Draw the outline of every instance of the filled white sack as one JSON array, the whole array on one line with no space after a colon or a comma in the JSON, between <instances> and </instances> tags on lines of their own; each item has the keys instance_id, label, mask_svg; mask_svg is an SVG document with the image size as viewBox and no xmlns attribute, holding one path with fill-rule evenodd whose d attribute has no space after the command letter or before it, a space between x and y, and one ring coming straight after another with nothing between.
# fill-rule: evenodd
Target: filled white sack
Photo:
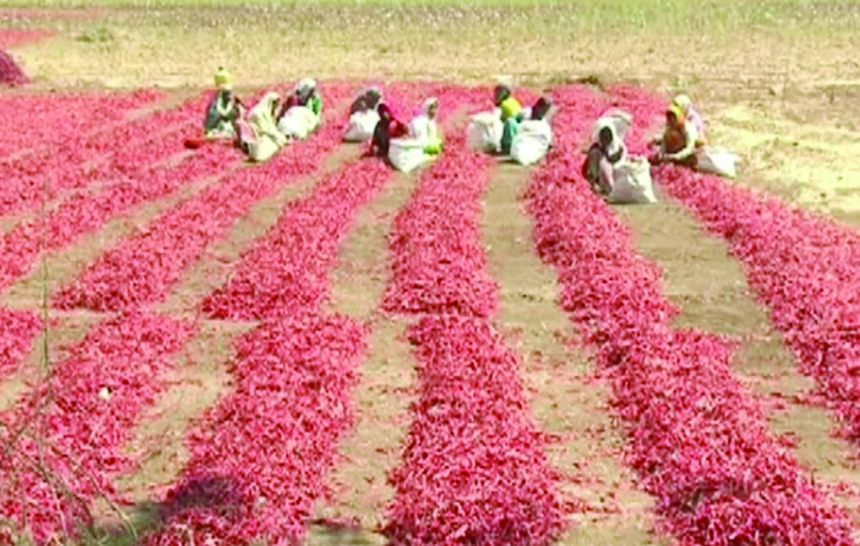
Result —
<instances>
[{"instance_id":1,"label":"filled white sack","mask_svg":"<svg viewBox=\"0 0 860 546\"><path fill-rule=\"evenodd\" d=\"M526 120L521 123L519 127L519 131L512 143L510 155L513 160L525 166L532 165L542 160L546 155L553 142L553 138L552 129L549 123L543 120Z\"/></svg>"},{"instance_id":2,"label":"filled white sack","mask_svg":"<svg viewBox=\"0 0 860 546\"><path fill-rule=\"evenodd\" d=\"M396 170L407 173L412 171L428 162L432 161L433 157L424 153L424 142L410 138L399 138L390 140L389 155L389 160Z\"/></svg>"},{"instance_id":3,"label":"filled white sack","mask_svg":"<svg viewBox=\"0 0 860 546\"><path fill-rule=\"evenodd\" d=\"M366 142L371 140L376 126L380 119L378 112L375 110L358 111L351 115L349 121L347 130L343 138L344 141L351 142Z\"/></svg>"},{"instance_id":4,"label":"filled white sack","mask_svg":"<svg viewBox=\"0 0 860 546\"><path fill-rule=\"evenodd\" d=\"M713 174L732 179L737 176L737 164L739 159L737 155L727 150L718 148L705 147L700 149L696 152L696 169L701 172Z\"/></svg>"},{"instance_id":5,"label":"filled white sack","mask_svg":"<svg viewBox=\"0 0 860 546\"><path fill-rule=\"evenodd\" d=\"M501 140L503 132L503 126L499 113L495 112L484 112L476 114L472 116L468 127L468 142L471 150L489 153L498 153L501 146Z\"/></svg>"},{"instance_id":6,"label":"filled white sack","mask_svg":"<svg viewBox=\"0 0 860 546\"><path fill-rule=\"evenodd\" d=\"M641 204L658 202L654 193L649 161L644 158L632 158L614 167L613 171L614 181L612 189L608 199L611 203L634 203Z\"/></svg>"},{"instance_id":7,"label":"filled white sack","mask_svg":"<svg viewBox=\"0 0 860 546\"><path fill-rule=\"evenodd\" d=\"M304 139L318 127L319 120L312 110L303 106L292 106L278 122L278 127L279 131L289 138L298 139Z\"/></svg>"}]
</instances>

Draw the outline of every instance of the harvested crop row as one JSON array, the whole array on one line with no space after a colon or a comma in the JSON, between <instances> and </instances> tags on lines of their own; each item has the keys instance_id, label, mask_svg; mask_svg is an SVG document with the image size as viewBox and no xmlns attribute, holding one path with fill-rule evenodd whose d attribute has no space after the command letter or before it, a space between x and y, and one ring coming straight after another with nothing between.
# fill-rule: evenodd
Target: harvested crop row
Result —
<instances>
[{"instance_id":1,"label":"harvested crop row","mask_svg":"<svg viewBox=\"0 0 860 546\"><path fill-rule=\"evenodd\" d=\"M481 243L481 203L489 178L489 159L467 150L463 132L450 139L445 156L424 174L410 204L396 218L390 245L393 274L383 306L388 311L426 317L410 329L410 340L416 346L420 399L414 410L401 466L390 477L396 491L385 532L395 544L549 544L562 527L561 506L556 489L558 479L552 471L543 451L544 439L536 432L518 375L519 361L485 319L495 311L498 298L496 285L489 275L486 255Z\"/></svg>"},{"instance_id":2,"label":"harvested crop row","mask_svg":"<svg viewBox=\"0 0 860 546\"><path fill-rule=\"evenodd\" d=\"M562 508L557 489L558 477L552 470L544 452L545 438L537 432L519 375L520 362L486 320L466 315L427 316L409 330L410 341L416 346L420 398L412 410L413 418L403 456L403 463L390 477L397 491L384 533L396 544L430 545L439 544L466 544L481 545L520 544L543 545L551 543L563 526Z\"/></svg>"},{"instance_id":3,"label":"harvested crop row","mask_svg":"<svg viewBox=\"0 0 860 546\"><path fill-rule=\"evenodd\" d=\"M0 157L24 151L41 158L51 146L60 145L68 139L74 139L114 123L122 122L129 112L164 98L164 92L145 90L129 94L111 93L71 95L20 95L0 98L0 113L8 127L15 127L16 131L4 131L0 139ZM0 165L11 160L7 157Z\"/></svg>"},{"instance_id":4,"label":"harvested crop row","mask_svg":"<svg viewBox=\"0 0 860 546\"><path fill-rule=\"evenodd\" d=\"M35 338L42 326L42 321L35 313L28 311L14 311L0 308L0 381L8 375L16 371L21 365L24 359L31 349Z\"/></svg>"},{"instance_id":5,"label":"harvested crop row","mask_svg":"<svg viewBox=\"0 0 860 546\"><path fill-rule=\"evenodd\" d=\"M281 318L305 311L315 312L323 300L328 298L328 273L337 262L340 244L346 236L360 207L371 201L391 178L391 170L382 161L366 160L354 163L323 181L310 198L288 206L275 227L253 248L244 255L227 285L217 290L203 302L203 312L211 318L227 318L235 320L247 320Z\"/></svg>"},{"instance_id":6,"label":"harvested crop row","mask_svg":"<svg viewBox=\"0 0 860 546\"><path fill-rule=\"evenodd\" d=\"M131 314L103 323L72 350L70 358L53 365L49 377L26 396L14 410L0 416L0 438L4 447L0 454L0 516L13 524L13 528L0 527L0 542L9 544L17 533L21 539L26 526L37 544L61 542L64 535L76 536L82 526L92 525L88 518L90 502L103 495L114 496L113 478L134 464L124 450L143 407L150 405L163 388L158 378L169 365L169 357L181 347L194 332L189 325L155 315Z\"/></svg>"},{"instance_id":7,"label":"harvested crop row","mask_svg":"<svg viewBox=\"0 0 860 546\"><path fill-rule=\"evenodd\" d=\"M387 287L383 307L385 311L398 314L449 313L486 317L496 312L497 286L488 273L486 255L481 246L481 227L479 222L481 199L489 179L487 171L489 160L468 150L463 134L449 140L444 157L423 175L418 189L409 204L395 219L390 248L393 256L391 281Z\"/></svg>"},{"instance_id":8,"label":"harvested crop row","mask_svg":"<svg viewBox=\"0 0 860 546\"><path fill-rule=\"evenodd\" d=\"M318 170L325 158L339 143L343 127L343 123L329 122L315 135L304 141L296 142L267 164L237 171L221 183L182 203L164 214L143 232L107 252L76 281L61 291L54 300L54 304L65 309L80 307L101 311L127 309L162 301L184 272L205 250L211 243L223 235L257 201L270 195L279 188L300 176ZM342 99L346 93L346 87L338 94Z\"/></svg>"},{"instance_id":9,"label":"harvested crop row","mask_svg":"<svg viewBox=\"0 0 860 546\"><path fill-rule=\"evenodd\" d=\"M131 173L95 194L78 193L65 200L44 218L23 223L2 237L4 251L0 258L0 289L5 288L31 270L43 249L49 252L59 251L85 234L98 230L113 218L142 203L169 196L188 183L221 173L227 168L238 163L238 156L230 147L218 145L203 149L176 166L142 167L140 171Z\"/></svg>"},{"instance_id":10,"label":"harvested crop row","mask_svg":"<svg viewBox=\"0 0 860 546\"><path fill-rule=\"evenodd\" d=\"M315 500L325 494L324 476L334 463L339 439L353 426L354 418L350 397L357 381L357 370L365 351L367 332L349 319L301 315L265 324L238 341L238 355L231 368L236 388L211 411L188 440L192 456L178 485L172 490L162 511L165 527L143 541L148 545L183 545L191 543L255 544L264 539L271 544L294 544L304 536Z\"/></svg>"},{"instance_id":11,"label":"harvested crop row","mask_svg":"<svg viewBox=\"0 0 860 546\"><path fill-rule=\"evenodd\" d=\"M124 124L115 125L94 135L81 134L23 157L0 164L0 177L7 181L0 190L0 215L32 210L72 189L80 189L111 177L119 177L140 169L144 165L161 161L183 150L180 138L172 133L191 130L204 108L206 96L188 101L177 109L167 110Z\"/></svg>"},{"instance_id":12,"label":"harvested crop row","mask_svg":"<svg viewBox=\"0 0 860 546\"><path fill-rule=\"evenodd\" d=\"M557 270L562 288L561 304L588 341L597 348L597 361L613 385L615 406L628 436L627 461L640 475L644 489L657 498L657 510L669 530L684 544L852 544L850 520L807 480L789 452L770 433L757 403L731 373L732 347L724 340L695 331L675 331L669 322L678 311L663 297L659 268L635 254L630 234L591 190L578 169L581 159L573 154L605 105L583 87L559 90L558 143L549 163L535 176L526 199L535 223L534 239L540 256Z\"/></svg>"}]
</instances>

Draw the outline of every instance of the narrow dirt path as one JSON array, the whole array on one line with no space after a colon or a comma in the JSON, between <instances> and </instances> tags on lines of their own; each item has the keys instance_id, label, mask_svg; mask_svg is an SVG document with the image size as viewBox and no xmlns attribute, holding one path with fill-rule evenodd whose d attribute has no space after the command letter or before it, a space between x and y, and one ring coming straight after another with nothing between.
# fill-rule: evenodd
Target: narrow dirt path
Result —
<instances>
[{"instance_id":1,"label":"narrow dirt path","mask_svg":"<svg viewBox=\"0 0 860 546\"><path fill-rule=\"evenodd\" d=\"M609 398L607 389L596 376L586 353L571 346L572 328L570 322L556 303L559 291L555 275L533 252L531 220L521 209L519 197L528 184L532 172L511 164L501 164L493 178L485 200L484 233L492 275L500 284L501 304L497 322L511 344L524 358L523 378L530 391L532 411L544 432L558 437L549 447L549 456L553 466L568 478L562 482L564 493L587 504L584 511L571 515L571 527L559 541L559 545L640 545L669 543L654 536L650 496L636 490L632 473L622 466L619 459L624 441L621 433L612 421L607 406Z\"/></svg>"},{"instance_id":2,"label":"narrow dirt path","mask_svg":"<svg viewBox=\"0 0 860 546\"><path fill-rule=\"evenodd\" d=\"M824 483L839 503L850 510L856 523L860 524L860 470L851 458L852 448L849 443L833 436L836 424L825 409L799 402L798 398L814 387L814 382L799 372L795 358L783 343L781 335L775 331L765 309L757 304L739 264L731 258L724 242L705 233L685 208L668 196L662 194L660 203L647 206L615 206L614 210L621 220L635 231L637 250L663 267L666 295L683 310L674 323L678 327L699 329L738 339L739 347L735 360L735 373L763 400L773 433L786 436L786 441L796 444L794 455L809 471L819 483Z\"/></svg>"},{"instance_id":3,"label":"narrow dirt path","mask_svg":"<svg viewBox=\"0 0 860 546\"><path fill-rule=\"evenodd\" d=\"M408 426L408 404L412 400L411 389L415 380L414 361L409 344L405 339L406 323L377 314L389 276L388 234L396 214L407 202L416 185L416 176L398 173L379 198L361 212L354 229L342 248L340 265L332 274L332 299L326 310L373 323L373 330L367 357L361 368L361 378L353 398L358 420L353 432L341 445L342 461L333 472L329 482L333 495L332 501L319 503L316 512L317 524L311 527L306 543L311 546L322 545L340 545L385 544L385 537L374 532L384 524L382 520L387 505L394 498L394 491L387 482L388 473L397 465Z\"/></svg>"}]
</instances>

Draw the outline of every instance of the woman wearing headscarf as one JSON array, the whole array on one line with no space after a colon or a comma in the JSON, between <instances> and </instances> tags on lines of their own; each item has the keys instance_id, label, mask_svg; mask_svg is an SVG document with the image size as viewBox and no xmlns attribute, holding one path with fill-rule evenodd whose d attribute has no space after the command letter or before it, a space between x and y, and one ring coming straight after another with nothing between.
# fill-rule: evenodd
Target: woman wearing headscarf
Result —
<instances>
[{"instance_id":1,"label":"woman wearing headscarf","mask_svg":"<svg viewBox=\"0 0 860 546\"><path fill-rule=\"evenodd\" d=\"M704 119L694 107L690 97L685 94L679 94L673 98L672 104L680 109L686 118L687 122L695 128L697 135L697 145L702 146L706 145L706 125Z\"/></svg>"},{"instance_id":2,"label":"woman wearing headscarf","mask_svg":"<svg viewBox=\"0 0 860 546\"><path fill-rule=\"evenodd\" d=\"M417 142L422 144L424 153L430 156L438 155L443 152L444 145L441 133L436 121L439 105L439 101L435 98L427 98L422 105L422 113L414 118L411 122L409 128L410 137Z\"/></svg>"},{"instance_id":3,"label":"woman wearing headscarf","mask_svg":"<svg viewBox=\"0 0 860 546\"><path fill-rule=\"evenodd\" d=\"M692 166L696 165L696 152L698 139L695 125L688 122L682 109L675 104L671 104L666 110L666 126L663 134L659 141L659 150L652 158L652 162L658 163L671 162Z\"/></svg>"},{"instance_id":4,"label":"woman wearing headscarf","mask_svg":"<svg viewBox=\"0 0 860 546\"><path fill-rule=\"evenodd\" d=\"M288 140L278 129L275 119L280 100L277 92L268 92L249 113L248 124L253 134L253 139L243 139L241 131L237 131L237 144L253 161L262 162L271 158L287 144Z\"/></svg>"},{"instance_id":5,"label":"woman wearing headscarf","mask_svg":"<svg viewBox=\"0 0 860 546\"><path fill-rule=\"evenodd\" d=\"M603 195L607 196L611 194L614 184L614 169L622 164L627 158L627 151L623 141L618 136L615 124L611 117L602 117L597 123L593 143L589 149L582 170L583 175L591 185L592 189Z\"/></svg>"},{"instance_id":6,"label":"woman wearing headscarf","mask_svg":"<svg viewBox=\"0 0 860 546\"><path fill-rule=\"evenodd\" d=\"M289 98L285 102L276 118L278 129L287 137L297 139L304 139L319 127L321 121L322 105L322 100L318 91L316 81L310 78L305 78L298 82Z\"/></svg>"},{"instance_id":7,"label":"woman wearing headscarf","mask_svg":"<svg viewBox=\"0 0 860 546\"><path fill-rule=\"evenodd\" d=\"M396 119L388 105L384 103L380 103L376 108L380 118L375 127L372 138L369 151L370 155L387 158L389 153L391 139L403 137L408 133L408 129L403 123Z\"/></svg>"},{"instance_id":8,"label":"woman wearing headscarf","mask_svg":"<svg viewBox=\"0 0 860 546\"><path fill-rule=\"evenodd\" d=\"M236 137L235 123L241 116L242 103L233 93L233 83L232 74L220 66L214 77L216 89L216 94L207 107L204 125L205 137L209 139L232 138Z\"/></svg>"}]
</instances>

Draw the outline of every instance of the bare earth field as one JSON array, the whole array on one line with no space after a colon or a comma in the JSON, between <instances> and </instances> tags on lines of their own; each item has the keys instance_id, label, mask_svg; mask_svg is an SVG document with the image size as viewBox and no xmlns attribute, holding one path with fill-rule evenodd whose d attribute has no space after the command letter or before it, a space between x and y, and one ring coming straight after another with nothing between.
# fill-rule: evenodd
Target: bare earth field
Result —
<instances>
[{"instance_id":1,"label":"bare earth field","mask_svg":"<svg viewBox=\"0 0 860 546\"><path fill-rule=\"evenodd\" d=\"M310 74L323 82L436 82L486 86L502 75L533 91L586 82L599 97L614 83L640 84L665 97L687 91L708 119L711 140L743 157L738 185L780 196L788 204L818 212L860 229L860 2L715 0L599 0L567 3L355 1L275 3L179 2L21 2L0 2L0 29L47 29L53 37L7 48L34 82L28 87L0 90L0 97L73 91L160 88L175 103L208 87L216 66L230 67L243 94ZM560 489L578 508L565 515L568 526L557 545L677 544L655 512L655 499L644 491L635 472L625 464L625 428L613 410L610 380L598 369L594 348L575 341L579 334L558 304L560 288L556 272L539 259L532 240L533 225L522 198L535 171L504 164L491 167L479 228L490 274L499 286L499 312L490 320L520 364L519 375L536 428L553 436L545 451L549 466L565 475ZM340 438L337 457L323 481L331 495L311 502L307 545L386 544L382 531L396 491L387 478L400 463L410 430L410 408L420 399L419 363L406 333L415 318L386 314L381 306L391 279L389 242L399 213L411 200L422 176L397 174L363 207L340 244L325 311L347 317L371 331L351 388L356 423ZM855 444L835 434L839 424L834 414L802 396L813 387L750 287L742 267L728 252L726 242L707 233L685 207L663 192L654 206L612 206L611 211L633 234L636 251L662 268L662 290L682 311L673 325L724 335L740 346L733 373L757 400L785 400L783 404L762 403L772 434L794 438L791 454L860 529L860 479ZM155 505L192 458L186 437L205 412L238 388L231 363L237 359L237 342L260 322L203 318L199 312L203 298L236 275L231 267L275 227L284 212L314 195L331 175L351 166L360 154L356 147L338 146L319 168L259 199L183 274L157 312L199 325L164 376L166 387L143 412L125 449L141 461L117 486L131 501L120 508L101 501L90 507L95 519L78 543L135 544L143 533L157 529ZM51 319L20 369L0 380L0 412L11 412L20 397L110 313L58 310L46 304L109 249L142 232L164 213L220 183L212 176L119 214L97 231L44 258L37 267L2 291L2 307L43 312ZM0 216L5 234L26 216ZM449 134L464 127L459 111L449 122ZM412 108L421 98L400 92Z\"/></svg>"}]
</instances>

